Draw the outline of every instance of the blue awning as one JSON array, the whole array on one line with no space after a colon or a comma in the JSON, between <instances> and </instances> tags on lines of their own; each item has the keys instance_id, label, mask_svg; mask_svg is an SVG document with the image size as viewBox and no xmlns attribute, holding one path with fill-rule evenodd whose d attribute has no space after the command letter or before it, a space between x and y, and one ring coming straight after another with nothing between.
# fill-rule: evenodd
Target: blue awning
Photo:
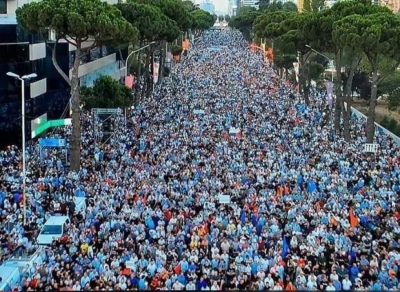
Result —
<instances>
[{"instance_id":1,"label":"blue awning","mask_svg":"<svg viewBox=\"0 0 400 292\"><path fill-rule=\"evenodd\" d=\"M0 17L0 25L16 25L17 23L16 17Z\"/></svg>"}]
</instances>

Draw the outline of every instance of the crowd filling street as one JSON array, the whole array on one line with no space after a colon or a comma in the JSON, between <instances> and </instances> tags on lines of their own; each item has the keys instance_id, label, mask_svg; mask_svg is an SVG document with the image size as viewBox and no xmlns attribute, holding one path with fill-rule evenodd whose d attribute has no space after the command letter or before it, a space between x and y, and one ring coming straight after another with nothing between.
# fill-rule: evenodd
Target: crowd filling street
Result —
<instances>
[{"instance_id":1,"label":"crowd filling street","mask_svg":"<svg viewBox=\"0 0 400 292\"><path fill-rule=\"evenodd\" d=\"M400 152L389 136L377 133L378 153L371 155L363 153L365 121L352 117L352 143L347 143L333 134L333 123L325 94L316 90L312 91L310 106L306 104L292 84L279 79L260 53L252 52L240 33L230 30L205 33L190 50L187 58L173 67L169 83L158 86L151 97L142 101L126 120L119 118L113 133L106 143L96 142L90 114L83 115L82 154L82 170L78 173L65 171L59 150L49 150L44 164L39 163L35 143L27 149L28 170L27 179L27 224L23 224L21 185L21 152L14 146L0 152L2 181L0 196L1 223L5 226L0 232L1 256L3 260L17 253L28 253L39 248L36 239L44 222L53 214L69 215L71 220L64 235L40 253L44 263L23 268L18 284L8 288L18 291L47 290L71 291L94 290L331 290L395 290L400 288L400 246L399 206L397 196L400 190ZM74 202L74 196L85 196L87 207L79 211ZM71 130L67 128L58 134L63 135Z\"/></svg>"}]
</instances>

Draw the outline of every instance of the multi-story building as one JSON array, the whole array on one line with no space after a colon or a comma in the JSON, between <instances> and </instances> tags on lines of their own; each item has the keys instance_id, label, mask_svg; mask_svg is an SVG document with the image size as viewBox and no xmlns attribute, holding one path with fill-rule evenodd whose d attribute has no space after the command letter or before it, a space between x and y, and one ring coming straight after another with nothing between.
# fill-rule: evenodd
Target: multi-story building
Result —
<instances>
[{"instance_id":1,"label":"multi-story building","mask_svg":"<svg viewBox=\"0 0 400 292\"><path fill-rule=\"evenodd\" d=\"M231 17L236 15L237 11L237 6L238 8L237 1L238 0L229 0L228 5L228 15L231 16Z\"/></svg>"},{"instance_id":2,"label":"multi-story building","mask_svg":"<svg viewBox=\"0 0 400 292\"><path fill-rule=\"evenodd\" d=\"M52 52L50 48L54 43L55 35L51 32L41 35L33 34L23 30L17 23L15 14L16 8L30 1L28 0L0 0L0 125L0 135L4 138L0 139L0 147L11 144L18 144L21 138L21 81L6 76L6 72L12 72L21 76L26 74L37 73L37 78L25 83L26 115L26 134L30 132L30 121L47 112L48 119L57 119L64 113L68 114L69 86L54 67L52 60ZM80 85L91 86L100 75L110 75L120 80L122 70L118 58L119 54L106 47L94 48L82 61L79 72L80 80ZM66 42L57 44L57 62L66 75L71 77L71 69L74 58L75 47ZM45 38L49 42L46 48ZM30 138L29 133L26 138Z\"/></svg>"},{"instance_id":3,"label":"multi-story building","mask_svg":"<svg viewBox=\"0 0 400 292\"><path fill-rule=\"evenodd\" d=\"M215 7L213 3L212 4L211 0L203 0L200 4L200 8L212 14L215 14Z\"/></svg>"},{"instance_id":4,"label":"multi-story building","mask_svg":"<svg viewBox=\"0 0 400 292\"><path fill-rule=\"evenodd\" d=\"M259 0L241 0L241 2L240 6L248 6L253 7L257 9L258 9L259 5L258 7Z\"/></svg>"},{"instance_id":5,"label":"multi-story building","mask_svg":"<svg viewBox=\"0 0 400 292\"><path fill-rule=\"evenodd\" d=\"M386 6L390 9L395 13L400 13L400 0L381 0L380 3L382 5Z\"/></svg>"}]
</instances>

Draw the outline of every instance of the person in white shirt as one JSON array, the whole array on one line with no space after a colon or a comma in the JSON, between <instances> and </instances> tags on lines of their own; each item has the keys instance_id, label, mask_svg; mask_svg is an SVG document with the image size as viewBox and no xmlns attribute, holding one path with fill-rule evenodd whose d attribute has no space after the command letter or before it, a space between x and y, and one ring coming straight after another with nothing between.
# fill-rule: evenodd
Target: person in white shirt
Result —
<instances>
[{"instance_id":1,"label":"person in white shirt","mask_svg":"<svg viewBox=\"0 0 400 292\"><path fill-rule=\"evenodd\" d=\"M189 281L189 282L186 286L186 290L189 291L197 290L196 289L196 285L192 282L194 281Z\"/></svg>"},{"instance_id":2,"label":"person in white shirt","mask_svg":"<svg viewBox=\"0 0 400 292\"><path fill-rule=\"evenodd\" d=\"M332 282L329 282L329 283L325 290L328 291L336 291L336 288L334 287Z\"/></svg>"},{"instance_id":3,"label":"person in white shirt","mask_svg":"<svg viewBox=\"0 0 400 292\"><path fill-rule=\"evenodd\" d=\"M352 284L350 280L349 281L349 277L350 276L346 275L345 279L342 280L342 289L345 290L351 290Z\"/></svg>"},{"instance_id":4,"label":"person in white shirt","mask_svg":"<svg viewBox=\"0 0 400 292\"><path fill-rule=\"evenodd\" d=\"M265 286L272 287L274 287L274 283L275 284L273 279L271 275L272 274L268 274L267 278L265 278L264 282Z\"/></svg>"},{"instance_id":5,"label":"person in white shirt","mask_svg":"<svg viewBox=\"0 0 400 292\"><path fill-rule=\"evenodd\" d=\"M330 275L330 279L332 282L340 280L339 279L339 277L336 271L337 270L333 270L331 274Z\"/></svg>"},{"instance_id":6,"label":"person in white shirt","mask_svg":"<svg viewBox=\"0 0 400 292\"><path fill-rule=\"evenodd\" d=\"M179 282L180 281L175 281L175 282L172 286L173 290L183 290L184 287L186 287Z\"/></svg>"},{"instance_id":7,"label":"person in white shirt","mask_svg":"<svg viewBox=\"0 0 400 292\"><path fill-rule=\"evenodd\" d=\"M81 285L80 287L79 281L76 281L74 285L72 287L72 291L80 291L81 289Z\"/></svg>"},{"instance_id":8,"label":"person in white shirt","mask_svg":"<svg viewBox=\"0 0 400 292\"><path fill-rule=\"evenodd\" d=\"M220 289L220 288L217 282L218 281L214 281L210 289L210 290L215 291L221 290Z\"/></svg>"}]
</instances>

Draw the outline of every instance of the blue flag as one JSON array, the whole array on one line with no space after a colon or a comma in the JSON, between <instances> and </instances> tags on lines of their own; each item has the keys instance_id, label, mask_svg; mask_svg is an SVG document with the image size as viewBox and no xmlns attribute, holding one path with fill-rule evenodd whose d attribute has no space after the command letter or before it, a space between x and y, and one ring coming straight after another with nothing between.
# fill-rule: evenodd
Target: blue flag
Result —
<instances>
[{"instance_id":1,"label":"blue flag","mask_svg":"<svg viewBox=\"0 0 400 292\"><path fill-rule=\"evenodd\" d=\"M283 245L282 254L282 258L284 258L288 255L290 248L290 244L288 239L286 235L284 235L283 238Z\"/></svg>"}]
</instances>

